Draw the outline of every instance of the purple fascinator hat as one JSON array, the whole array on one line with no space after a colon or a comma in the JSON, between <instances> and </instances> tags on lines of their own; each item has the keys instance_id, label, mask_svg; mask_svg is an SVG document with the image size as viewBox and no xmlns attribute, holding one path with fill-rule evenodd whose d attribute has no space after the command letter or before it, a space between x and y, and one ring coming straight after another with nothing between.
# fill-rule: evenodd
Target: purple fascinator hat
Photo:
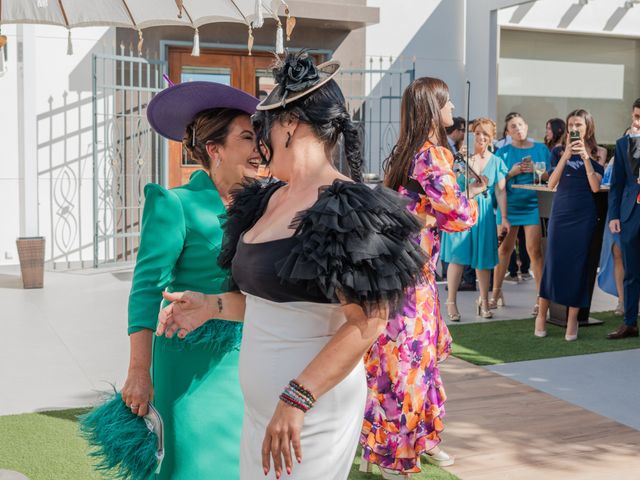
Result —
<instances>
[{"instance_id":1,"label":"purple fascinator hat","mask_svg":"<svg viewBox=\"0 0 640 480\"><path fill-rule=\"evenodd\" d=\"M229 86L213 82L193 81L170 86L153 97L147 108L147 118L152 128L165 138L181 142L188 126L193 120L197 114L203 111L215 108L232 108L246 112L248 115L252 115L256 110L259 100L243 91Z\"/></svg>"}]
</instances>

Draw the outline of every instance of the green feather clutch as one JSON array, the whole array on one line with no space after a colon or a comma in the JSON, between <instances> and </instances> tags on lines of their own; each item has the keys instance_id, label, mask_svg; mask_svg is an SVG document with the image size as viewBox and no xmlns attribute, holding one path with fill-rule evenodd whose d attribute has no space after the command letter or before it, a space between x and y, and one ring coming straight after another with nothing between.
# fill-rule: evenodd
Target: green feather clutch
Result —
<instances>
[{"instance_id":1,"label":"green feather clutch","mask_svg":"<svg viewBox=\"0 0 640 480\"><path fill-rule=\"evenodd\" d=\"M155 473L159 472L164 454L163 423L158 411L149 403L149 414L142 417L133 414L123 401L120 393L116 392L112 398L80 417L80 430L81 434L89 444L91 448L90 456L96 460L95 468L104 473L109 472L110 478L138 480L147 480Z\"/></svg>"}]
</instances>

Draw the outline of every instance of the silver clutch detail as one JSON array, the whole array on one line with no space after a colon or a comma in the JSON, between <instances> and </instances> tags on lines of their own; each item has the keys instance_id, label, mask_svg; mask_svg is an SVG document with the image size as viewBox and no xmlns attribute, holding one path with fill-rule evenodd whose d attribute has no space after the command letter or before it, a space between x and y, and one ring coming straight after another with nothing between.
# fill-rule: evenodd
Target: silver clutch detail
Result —
<instances>
[{"instance_id":1,"label":"silver clutch detail","mask_svg":"<svg viewBox=\"0 0 640 480\"><path fill-rule=\"evenodd\" d=\"M148 405L148 413L144 416L145 424L150 431L156 434L157 438L157 447L156 456L158 463L155 474L159 474L164 456L164 426L162 418L157 409L150 403Z\"/></svg>"}]
</instances>

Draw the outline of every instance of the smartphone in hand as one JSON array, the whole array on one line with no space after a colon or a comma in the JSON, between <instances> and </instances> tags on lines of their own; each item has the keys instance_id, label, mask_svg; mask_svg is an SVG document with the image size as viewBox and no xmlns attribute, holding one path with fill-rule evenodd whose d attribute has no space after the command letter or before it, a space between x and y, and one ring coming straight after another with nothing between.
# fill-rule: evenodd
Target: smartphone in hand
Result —
<instances>
[{"instance_id":1,"label":"smartphone in hand","mask_svg":"<svg viewBox=\"0 0 640 480\"><path fill-rule=\"evenodd\" d=\"M527 155L523 157L521 161L524 173L529 173L533 171L533 164L532 157L531 155Z\"/></svg>"},{"instance_id":2,"label":"smartphone in hand","mask_svg":"<svg viewBox=\"0 0 640 480\"><path fill-rule=\"evenodd\" d=\"M580 131L576 130L571 130L569 134L569 138L571 143L572 143L581 139Z\"/></svg>"}]
</instances>

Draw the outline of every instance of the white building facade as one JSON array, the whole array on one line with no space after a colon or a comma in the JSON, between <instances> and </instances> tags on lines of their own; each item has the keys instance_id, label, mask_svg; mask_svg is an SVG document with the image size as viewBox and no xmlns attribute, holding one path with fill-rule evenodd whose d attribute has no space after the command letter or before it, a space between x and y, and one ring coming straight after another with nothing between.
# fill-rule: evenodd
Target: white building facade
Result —
<instances>
[{"instance_id":1,"label":"white building facade","mask_svg":"<svg viewBox=\"0 0 640 480\"><path fill-rule=\"evenodd\" d=\"M564 116L578 106L590 110L596 120L598 141L612 144L628 125L630 104L640 95L640 2L633 0L348 0L294 0L289 2L299 20L291 47L314 47L322 58L333 56L341 59L346 73L342 83L353 109L364 125L368 172L379 172L381 163L395 142L399 120L399 97L411 78L436 75L449 84L457 115L464 115L466 80L471 83L470 117L487 116L496 119L500 131L505 113L518 110L527 118L533 138L542 139L547 118ZM0 265L18 263L15 241L18 236L46 236L46 261L61 268L93 266L96 254L94 152L110 140L108 130L94 138L95 129L92 56L114 56L129 51L136 38L135 31L104 28L73 29L73 55L67 56L67 31L58 27L2 25L2 33L8 37L6 68L0 78L0 105L4 116L0 136L0 202L3 222L0 231ZM202 56L198 62L233 54L263 70L274 32L257 32L253 58L246 57L246 29L241 25L214 25L201 29ZM145 30L146 56L167 62L167 72L178 79L189 67L192 31L176 28ZM167 146L154 152L161 167L148 178L166 184L171 182L167 174L179 156ZM133 259L122 253L136 248L129 242L127 247L113 247L112 258ZM134 213L120 233L126 237L139 220ZM178 66L171 63L171 52L181 59ZM125 195L121 207L128 210L130 198Z\"/></svg>"}]
</instances>

